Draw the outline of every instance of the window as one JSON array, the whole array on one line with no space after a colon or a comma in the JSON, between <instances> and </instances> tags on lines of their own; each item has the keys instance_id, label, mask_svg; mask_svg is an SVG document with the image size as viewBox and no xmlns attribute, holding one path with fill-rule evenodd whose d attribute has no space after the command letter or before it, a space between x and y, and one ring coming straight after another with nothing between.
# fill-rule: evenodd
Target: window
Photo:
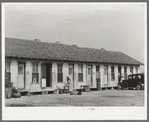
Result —
<instances>
[{"instance_id":1,"label":"window","mask_svg":"<svg viewBox=\"0 0 149 122\"><path fill-rule=\"evenodd\" d=\"M7 62L5 64L5 72L10 72L10 64L11 63Z\"/></svg>"},{"instance_id":2,"label":"window","mask_svg":"<svg viewBox=\"0 0 149 122\"><path fill-rule=\"evenodd\" d=\"M58 82L63 82L63 77L62 68L62 64L58 64Z\"/></svg>"},{"instance_id":3,"label":"window","mask_svg":"<svg viewBox=\"0 0 149 122\"><path fill-rule=\"evenodd\" d=\"M88 67L88 74L91 75L91 67L92 66Z\"/></svg>"},{"instance_id":4,"label":"window","mask_svg":"<svg viewBox=\"0 0 149 122\"><path fill-rule=\"evenodd\" d=\"M114 66L111 66L111 81L114 81L115 79L115 77Z\"/></svg>"},{"instance_id":5,"label":"window","mask_svg":"<svg viewBox=\"0 0 149 122\"><path fill-rule=\"evenodd\" d=\"M11 63L7 62L5 64L5 81L11 81L11 77L10 68L10 64Z\"/></svg>"},{"instance_id":6,"label":"window","mask_svg":"<svg viewBox=\"0 0 149 122\"><path fill-rule=\"evenodd\" d=\"M104 75L107 75L108 73L108 67L106 66L104 66Z\"/></svg>"},{"instance_id":7,"label":"window","mask_svg":"<svg viewBox=\"0 0 149 122\"><path fill-rule=\"evenodd\" d=\"M136 79L136 76L133 76L133 79Z\"/></svg>"},{"instance_id":8,"label":"window","mask_svg":"<svg viewBox=\"0 0 149 122\"><path fill-rule=\"evenodd\" d=\"M138 73L138 67L136 67L136 73Z\"/></svg>"},{"instance_id":9,"label":"window","mask_svg":"<svg viewBox=\"0 0 149 122\"><path fill-rule=\"evenodd\" d=\"M96 66L96 79L100 79L100 66Z\"/></svg>"},{"instance_id":10,"label":"window","mask_svg":"<svg viewBox=\"0 0 149 122\"><path fill-rule=\"evenodd\" d=\"M132 79L132 76L129 76L128 79Z\"/></svg>"},{"instance_id":11,"label":"window","mask_svg":"<svg viewBox=\"0 0 149 122\"><path fill-rule=\"evenodd\" d=\"M32 83L39 83L38 80L38 64L37 63L33 63L32 66Z\"/></svg>"},{"instance_id":12,"label":"window","mask_svg":"<svg viewBox=\"0 0 149 122\"><path fill-rule=\"evenodd\" d=\"M83 65L79 65L79 70L78 77L80 83L82 81L83 83Z\"/></svg>"},{"instance_id":13,"label":"window","mask_svg":"<svg viewBox=\"0 0 149 122\"><path fill-rule=\"evenodd\" d=\"M100 66L96 66L96 72L99 72L100 68Z\"/></svg>"},{"instance_id":14,"label":"window","mask_svg":"<svg viewBox=\"0 0 149 122\"><path fill-rule=\"evenodd\" d=\"M133 67L130 67L130 74L133 74Z\"/></svg>"},{"instance_id":15,"label":"window","mask_svg":"<svg viewBox=\"0 0 149 122\"><path fill-rule=\"evenodd\" d=\"M23 75L23 67L22 66L18 66L18 75Z\"/></svg>"},{"instance_id":16,"label":"window","mask_svg":"<svg viewBox=\"0 0 149 122\"><path fill-rule=\"evenodd\" d=\"M127 67L124 67L124 79L127 79Z\"/></svg>"},{"instance_id":17,"label":"window","mask_svg":"<svg viewBox=\"0 0 149 122\"><path fill-rule=\"evenodd\" d=\"M73 66L70 65L69 68L69 75L72 75L73 73Z\"/></svg>"},{"instance_id":18,"label":"window","mask_svg":"<svg viewBox=\"0 0 149 122\"><path fill-rule=\"evenodd\" d=\"M141 79L141 75L139 75L138 74L137 79Z\"/></svg>"}]
</instances>

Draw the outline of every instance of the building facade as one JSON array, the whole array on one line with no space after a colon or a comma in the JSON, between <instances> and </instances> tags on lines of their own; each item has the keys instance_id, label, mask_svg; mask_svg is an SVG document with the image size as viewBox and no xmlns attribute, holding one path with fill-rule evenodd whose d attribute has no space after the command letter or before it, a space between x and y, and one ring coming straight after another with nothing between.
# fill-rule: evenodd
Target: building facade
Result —
<instances>
[{"instance_id":1,"label":"building facade","mask_svg":"<svg viewBox=\"0 0 149 122\"><path fill-rule=\"evenodd\" d=\"M122 74L126 80L129 74L134 74L140 72L140 65L143 64L139 62L126 55L119 53L111 52L103 50L91 49L90 48L81 50L83 48L72 46L59 44L55 44L40 42L8 38L6 38L5 45L6 45L5 58L5 80L13 81L13 85L20 89L22 91L32 92L49 91L53 91L58 88L63 88L67 81L66 77L68 76L71 80L69 88L69 91L72 91L74 89L80 89L80 85L90 85L90 88L99 90L103 88L109 88L117 87L117 85L120 80ZM93 55L95 57L90 57Z\"/></svg>"}]
</instances>

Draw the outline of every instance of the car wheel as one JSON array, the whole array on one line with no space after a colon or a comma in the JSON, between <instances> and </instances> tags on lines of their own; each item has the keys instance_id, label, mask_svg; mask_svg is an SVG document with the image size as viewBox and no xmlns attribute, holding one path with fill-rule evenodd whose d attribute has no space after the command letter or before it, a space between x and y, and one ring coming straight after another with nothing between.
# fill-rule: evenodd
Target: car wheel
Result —
<instances>
[{"instance_id":1,"label":"car wheel","mask_svg":"<svg viewBox=\"0 0 149 122\"><path fill-rule=\"evenodd\" d=\"M123 90L122 85L119 84L117 88L118 90L122 90L122 88Z\"/></svg>"},{"instance_id":2,"label":"car wheel","mask_svg":"<svg viewBox=\"0 0 149 122\"><path fill-rule=\"evenodd\" d=\"M138 84L137 83L136 90L141 90L141 86L142 85Z\"/></svg>"}]
</instances>

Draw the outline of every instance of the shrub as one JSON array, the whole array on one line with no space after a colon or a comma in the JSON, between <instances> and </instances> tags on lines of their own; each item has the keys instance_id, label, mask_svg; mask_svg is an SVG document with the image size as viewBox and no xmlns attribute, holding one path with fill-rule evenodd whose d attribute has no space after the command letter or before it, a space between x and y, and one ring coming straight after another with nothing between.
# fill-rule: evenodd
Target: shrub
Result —
<instances>
[{"instance_id":1,"label":"shrub","mask_svg":"<svg viewBox=\"0 0 149 122\"><path fill-rule=\"evenodd\" d=\"M15 87L13 87L12 90L13 93L19 93L19 89L18 89Z\"/></svg>"},{"instance_id":2,"label":"shrub","mask_svg":"<svg viewBox=\"0 0 149 122\"><path fill-rule=\"evenodd\" d=\"M7 81L5 83L5 87L13 87L13 82Z\"/></svg>"}]
</instances>

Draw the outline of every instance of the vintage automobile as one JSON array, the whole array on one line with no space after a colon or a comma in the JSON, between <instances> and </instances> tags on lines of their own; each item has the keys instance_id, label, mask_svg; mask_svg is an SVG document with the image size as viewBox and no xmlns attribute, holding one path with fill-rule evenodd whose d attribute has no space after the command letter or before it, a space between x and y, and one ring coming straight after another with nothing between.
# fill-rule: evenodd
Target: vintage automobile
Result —
<instances>
[{"instance_id":1,"label":"vintage automobile","mask_svg":"<svg viewBox=\"0 0 149 122\"><path fill-rule=\"evenodd\" d=\"M128 75L128 79L122 80L122 82L118 83L118 90L126 88L135 88L137 90L143 90L144 88L144 74L142 73L138 74L136 74Z\"/></svg>"}]
</instances>

